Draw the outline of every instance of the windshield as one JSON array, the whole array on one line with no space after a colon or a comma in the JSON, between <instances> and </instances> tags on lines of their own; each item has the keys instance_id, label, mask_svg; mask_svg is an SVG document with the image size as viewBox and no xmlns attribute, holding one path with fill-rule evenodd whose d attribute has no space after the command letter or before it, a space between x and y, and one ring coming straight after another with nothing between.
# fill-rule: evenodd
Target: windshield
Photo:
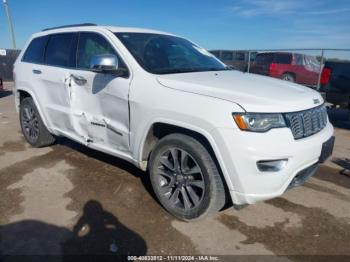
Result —
<instances>
[{"instance_id":1,"label":"windshield","mask_svg":"<svg viewBox=\"0 0 350 262\"><path fill-rule=\"evenodd\" d=\"M229 70L226 66L215 58L211 53L185 39L173 36L167 35L144 33L114 33L130 52L141 66L147 71L154 74L166 74L192 72L212 71Z\"/></svg>"},{"instance_id":2,"label":"windshield","mask_svg":"<svg viewBox=\"0 0 350 262\"><path fill-rule=\"evenodd\" d=\"M319 61L318 61L316 57L308 55L306 55L305 58L305 66L308 70L318 72L320 69L321 65Z\"/></svg>"}]
</instances>

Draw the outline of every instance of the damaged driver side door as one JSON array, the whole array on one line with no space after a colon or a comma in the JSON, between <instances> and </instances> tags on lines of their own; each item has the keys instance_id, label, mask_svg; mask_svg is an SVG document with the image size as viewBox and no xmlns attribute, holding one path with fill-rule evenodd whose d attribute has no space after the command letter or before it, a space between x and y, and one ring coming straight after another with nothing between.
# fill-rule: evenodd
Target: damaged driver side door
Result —
<instances>
[{"instance_id":1,"label":"damaged driver side door","mask_svg":"<svg viewBox=\"0 0 350 262\"><path fill-rule=\"evenodd\" d=\"M106 73L99 73L93 72L90 68L90 62L93 56L97 55L108 54L114 55L118 57L120 66L128 69L109 41L102 34L91 32L80 32L79 37L76 59L76 69L70 70L69 79L67 82L67 87L70 91L72 122L74 126L75 132L86 144L93 144L102 149L126 152L129 152L129 111L128 100L130 81L130 77L126 75L122 77Z\"/></svg>"}]
</instances>

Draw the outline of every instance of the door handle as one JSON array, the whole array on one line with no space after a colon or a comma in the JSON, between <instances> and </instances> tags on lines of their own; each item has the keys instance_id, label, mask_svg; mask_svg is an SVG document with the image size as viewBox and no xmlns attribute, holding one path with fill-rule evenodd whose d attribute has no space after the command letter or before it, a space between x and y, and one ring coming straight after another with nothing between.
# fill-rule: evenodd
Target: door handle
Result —
<instances>
[{"instance_id":1,"label":"door handle","mask_svg":"<svg viewBox=\"0 0 350 262\"><path fill-rule=\"evenodd\" d=\"M42 71L37 69L33 69L32 72L35 74L41 74L42 72Z\"/></svg>"},{"instance_id":2,"label":"door handle","mask_svg":"<svg viewBox=\"0 0 350 262\"><path fill-rule=\"evenodd\" d=\"M87 82L87 80L82 76L72 74L71 77L76 84L80 86L85 85Z\"/></svg>"}]
</instances>

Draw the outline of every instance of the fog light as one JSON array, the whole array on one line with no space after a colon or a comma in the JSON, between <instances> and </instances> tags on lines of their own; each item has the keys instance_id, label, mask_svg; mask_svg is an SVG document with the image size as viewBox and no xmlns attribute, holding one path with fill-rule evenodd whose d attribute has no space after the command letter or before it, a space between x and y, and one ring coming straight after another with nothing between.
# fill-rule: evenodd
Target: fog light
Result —
<instances>
[{"instance_id":1,"label":"fog light","mask_svg":"<svg viewBox=\"0 0 350 262\"><path fill-rule=\"evenodd\" d=\"M277 172L283 169L286 165L288 161L288 159L282 159L278 160L262 160L257 162L257 166L260 172Z\"/></svg>"}]
</instances>

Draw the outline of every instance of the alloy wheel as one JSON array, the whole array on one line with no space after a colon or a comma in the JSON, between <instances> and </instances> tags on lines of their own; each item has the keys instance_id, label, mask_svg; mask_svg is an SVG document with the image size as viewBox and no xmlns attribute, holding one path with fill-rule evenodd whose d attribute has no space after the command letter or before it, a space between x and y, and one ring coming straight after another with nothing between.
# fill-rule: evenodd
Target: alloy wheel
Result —
<instances>
[{"instance_id":1,"label":"alloy wheel","mask_svg":"<svg viewBox=\"0 0 350 262\"><path fill-rule=\"evenodd\" d=\"M22 115L22 124L23 130L30 141L34 142L38 139L39 135L39 125L38 118L37 118L35 110L31 107L26 106L26 107L23 108Z\"/></svg>"},{"instance_id":2,"label":"alloy wheel","mask_svg":"<svg viewBox=\"0 0 350 262\"><path fill-rule=\"evenodd\" d=\"M185 150L177 148L170 148L161 155L157 167L157 180L162 198L165 199L170 206L186 210L192 209L200 205L201 202L205 193L205 183L201 168L191 155Z\"/></svg>"}]
</instances>

